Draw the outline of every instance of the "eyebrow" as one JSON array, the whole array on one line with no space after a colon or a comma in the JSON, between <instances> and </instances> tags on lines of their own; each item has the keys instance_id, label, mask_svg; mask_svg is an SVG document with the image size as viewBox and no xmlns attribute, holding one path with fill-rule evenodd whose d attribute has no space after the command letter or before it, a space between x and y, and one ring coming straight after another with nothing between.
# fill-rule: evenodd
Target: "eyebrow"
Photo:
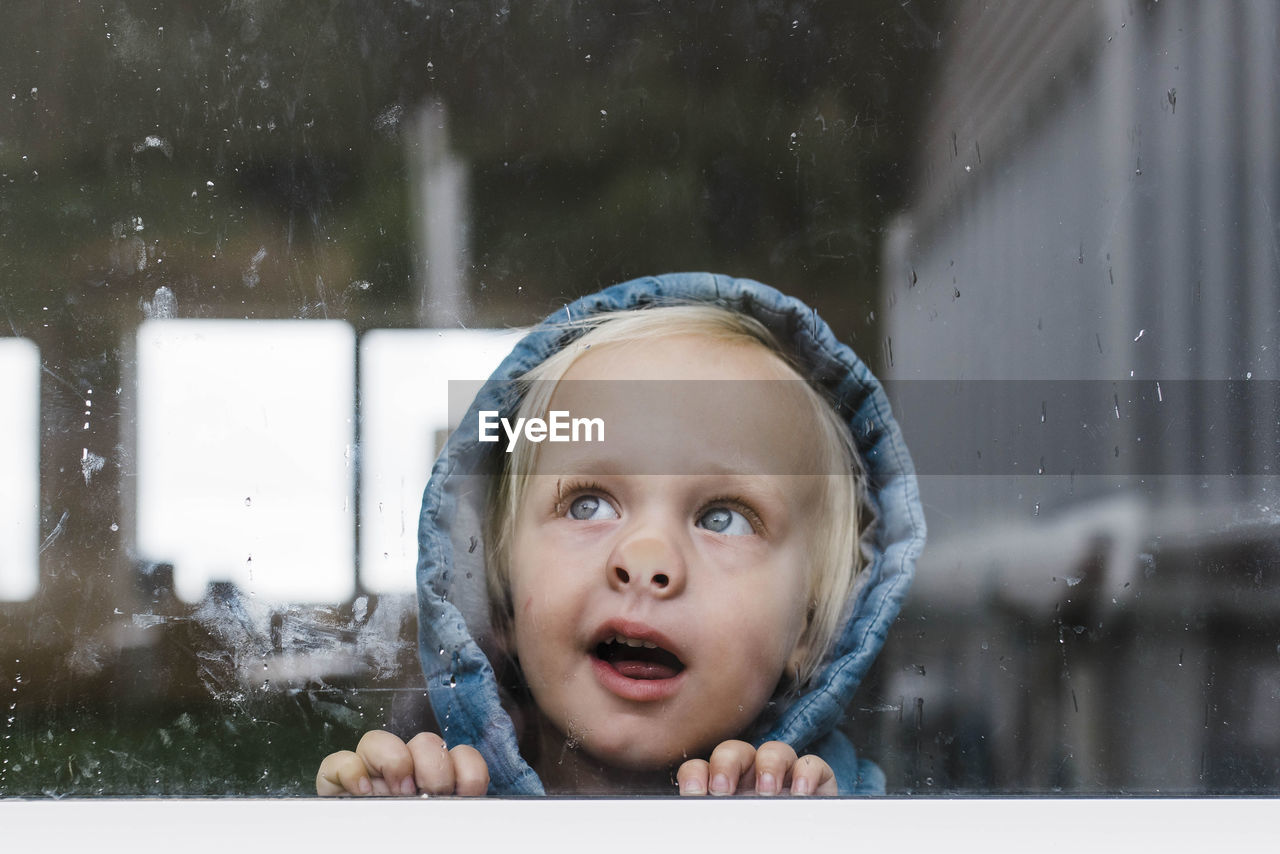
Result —
<instances>
[{"instance_id":1,"label":"eyebrow","mask_svg":"<svg viewBox=\"0 0 1280 854\"><path fill-rule=\"evenodd\" d=\"M615 458L589 453L583 454L570 450L558 450L554 454L544 453L540 455L534 468L533 474L539 476L564 478L622 476L645 473L632 471L630 466L620 465ZM543 470L549 456L554 456L554 466L546 466L554 470Z\"/></svg>"},{"instance_id":2,"label":"eyebrow","mask_svg":"<svg viewBox=\"0 0 1280 854\"><path fill-rule=\"evenodd\" d=\"M576 445L540 449L532 474L562 476L665 476L669 475L705 477L749 478L821 476L821 471L779 471L779 461L775 459L758 461L758 467L745 468L728 463L718 457L698 460L696 468L660 458L670 454L622 455L608 452L608 447Z\"/></svg>"}]
</instances>

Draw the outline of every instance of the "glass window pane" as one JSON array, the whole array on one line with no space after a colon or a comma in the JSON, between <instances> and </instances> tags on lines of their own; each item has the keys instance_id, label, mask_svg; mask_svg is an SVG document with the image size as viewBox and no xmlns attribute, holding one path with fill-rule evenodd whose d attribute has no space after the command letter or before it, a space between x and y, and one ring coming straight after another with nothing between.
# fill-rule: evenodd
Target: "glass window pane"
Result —
<instances>
[{"instance_id":1,"label":"glass window pane","mask_svg":"<svg viewBox=\"0 0 1280 854\"><path fill-rule=\"evenodd\" d=\"M545 719L488 606L481 503L466 508L462 597L414 598L422 492L450 424L448 382L485 380L522 331L615 283L672 271L708 270L762 281L812 307L774 329L786 339L825 322L880 380L914 462L928 540L883 651L831 720L819 753L874 761L890 794L1273 794L1280 790L1279 655L1280 457L1280 164L1280 5L1270 0L1101 2L990 0L862 0L858 3L506 4L334 0L321 4L120 2L10 5L0 36L0 331L0 614L0 797L311 794L318 762L373 729L479 740L501 716L470 732L455 703L473 645L444 638L461 602L516 724ZM676 670L679 656L620 630L574 649L650 676ZM519 753L551 776L589 740L564 721L518 732ZM766 712L733 734L752 737L801 706L780 678ZM871 551L897 529L883 513L863 543ZM716 506L718 520L751 526L739 508ZM847 411L870 398L831 389Z\"/></svg>"}]
</instances>

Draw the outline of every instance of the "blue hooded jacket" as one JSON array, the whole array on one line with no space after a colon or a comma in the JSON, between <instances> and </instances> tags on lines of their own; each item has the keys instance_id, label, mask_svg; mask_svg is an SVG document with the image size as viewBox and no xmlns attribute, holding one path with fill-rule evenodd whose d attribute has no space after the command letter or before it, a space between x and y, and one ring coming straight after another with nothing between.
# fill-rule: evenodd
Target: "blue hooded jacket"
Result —
<instances>
[{"instance_id":1,"label":"blue hooded jacket","mask_svg":"<svg viewBox=\"0 0 1280 854\"><path fill-rule=\"evenodd\" d=\"M871 762L860 759L838 726L854 693L882 645L909 586L926 533L913 465L880 383L850 349L841 343L812 308L761 283L704 272L638 278L577 300L551 316L521 340L481 390L461 423L476 424L479 410L497 410L510 417L519 401L512 399L513 381L568 343L564 322L603 312L637 308L656 303L714 303L754 317L772 333L806 375L839 402L867 474L866 500L874 523L863 541L865 579L856 587L851 612L816 676L783 710L774 709L751 730L755 744L781 739L801 753L817 753L833 767L841 794L883 794L884 774ZM481 478L466 476L483 470L494 445L479 443L475 432L454 432L433 468L421 508L417 576L419 611L419 651L434 712L446 743L475 745L489 765L491 795L544 795L541 779L520 754L514 722L501 703L498 680L481 645L490 632L483 538L486 491Z\"/></svg>"}]
</instances>

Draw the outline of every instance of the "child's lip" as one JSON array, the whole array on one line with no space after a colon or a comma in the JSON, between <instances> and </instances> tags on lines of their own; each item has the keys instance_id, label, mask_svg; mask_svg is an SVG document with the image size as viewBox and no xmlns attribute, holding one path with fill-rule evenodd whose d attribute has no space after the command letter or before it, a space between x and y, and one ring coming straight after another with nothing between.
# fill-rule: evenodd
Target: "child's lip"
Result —
<instances>
[{"instance_id":1,"label":"child's lip","mask_svg":"<svg viewBox=\"0 0 1280 854\"><path fill-rule=\"evenodd\" d=\"M634 679L624 676L610 664L592 655L590 658L593 671L599 683L606 689L622 699L638 702L650 702L668 699L678 691L684 680L687 671L682 671L673 677L661 679Z\"/></svg>"},{"instance_id":2,"label":"child's lip","mask_svg":"<svg viewBox=\"0 0 1280 854\"><path fill-rule=\"evenodd\" d=\"M610 620L594 632L588 651L594 675L604 688L622 699L638 702L650 702L666 699L675 694L683 683L688 666L674 642L663 633L646 624L628 620ZM610 663L595 655L596 646L619 635L631 639L654 644L679 659L683 668L672 677L657 679L638 679L625 676Z\"/></svg>"}]
</instances>

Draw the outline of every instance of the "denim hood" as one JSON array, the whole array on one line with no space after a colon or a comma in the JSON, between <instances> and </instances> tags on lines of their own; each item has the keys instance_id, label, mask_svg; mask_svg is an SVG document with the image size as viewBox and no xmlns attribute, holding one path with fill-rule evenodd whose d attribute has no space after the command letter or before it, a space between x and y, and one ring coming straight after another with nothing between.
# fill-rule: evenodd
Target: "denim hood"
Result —
<instances>
[{"instance_id":1,"label":"denim hood","mask_svg":"<svg viewBox=\"0 0 1280 854\"><path fill-rule=\"evenodd\" d=\"M461 423L476 424L479 410L514 411L513 382L577 336L564 322L603 312L676 302L711 302L751 316L766 326L809 379L830 393L853 435L867 475L865 500L874 523L863 543L864 567L845 621L816 677L783 708L771 708L748 736L757 743L781 739L799 751L819 753L836 772L842 794L883 792L884 777L874 765L858 758L838 727L855 691L879 651L910 584L925 535L925 523L912 462L881 385L864 364L806 304L755 281L701 272L639 278L573 301L534 329L515 346L478 394ZM492 795L543 795L541 780L519 752L515 725L501 704L498 681L484 649L490 630L484 559L485 478L470 475L491 470L495 444L480 444L475 431L455 430L433 468L420 514L417 589L419 608L419 650L431 702L443 737L450 745L468 743L479 749L489 765Z\"/></svg>"}]
</instances>

